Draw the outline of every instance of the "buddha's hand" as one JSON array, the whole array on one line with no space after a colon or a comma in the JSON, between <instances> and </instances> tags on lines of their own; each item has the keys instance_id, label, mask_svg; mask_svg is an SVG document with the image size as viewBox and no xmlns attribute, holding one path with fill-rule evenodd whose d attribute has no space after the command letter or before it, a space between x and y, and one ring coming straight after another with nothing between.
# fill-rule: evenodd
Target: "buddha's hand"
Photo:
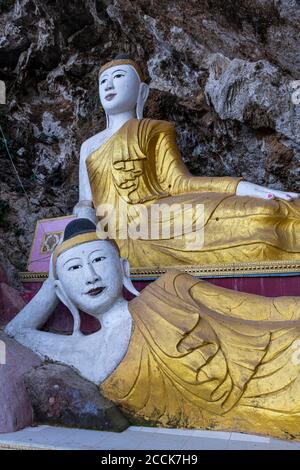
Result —
<instances>
[{"instance_id":1,"label":"buddha's hand","mask_svg":"<svg viewBox=\"0 0 300 470\"><path fill-rule=\"evenodd\" d=\"M292 201L300 198L300 194L292 192L287 192L268 188L248 182L242 181L238 185L236 191L236 196L249 196L262 199L272 199L277 198L282 199L288 201Z\"/></svg>"},{"instance_id":2,"label":"buddha's hand","mask_svg":"<svg viewBox=\"0 0 300 470\"><path fill-rule=\"evenodd\" d=\"M88 200L83 200L81 201L80 201L74 206L73 213L77 218L85 218L91 220L96 226L97 222L96 212L93 206L93 202Z\"/></svg>"},{"instance_id":3,"label":"buddha's hand","mask_svg":"<svg viewBox=\"0 0 300 470\"><path fill-rule=\"evenodd\" d=\"M55 288L55 279L53 269L53 261L51 256L50 261L48 279L45 281L40 289L29 303L9 322L4 331L8 335L17 339L23 338L26 331L39 329L47 321L58 303L58 299Z\"/></svg>"}]
</instances>

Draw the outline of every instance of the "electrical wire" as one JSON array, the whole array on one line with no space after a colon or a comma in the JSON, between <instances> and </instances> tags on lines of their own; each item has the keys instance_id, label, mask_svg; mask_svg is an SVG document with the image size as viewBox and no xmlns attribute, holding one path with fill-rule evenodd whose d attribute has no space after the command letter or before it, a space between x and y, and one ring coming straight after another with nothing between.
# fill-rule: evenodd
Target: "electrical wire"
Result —
<instances>
[{"instance_id":1,"label":"electrical wire","mask_svg":"<svg viewBox=\"0 0 300 470\"><path fill-rule=\"evenodd\" d=\"M15 165L11 154L8 145L7 140L6 138L3 130L1 124L0 125L0 131L4 144L6 151L17 178L19 184L22 189L26 198L28 204L31 205L31 203L27 192L24 186L20 177L17 169ZM43 259L35 259L30 261L29 265L37 261L41 261ZM41 224L41 227L44 234L46 236L47 234L44 229L43 224ZM47 261L47 259L44 260ZM50 260L50 255L49 258Z\"/></svg>"}]
</instances>

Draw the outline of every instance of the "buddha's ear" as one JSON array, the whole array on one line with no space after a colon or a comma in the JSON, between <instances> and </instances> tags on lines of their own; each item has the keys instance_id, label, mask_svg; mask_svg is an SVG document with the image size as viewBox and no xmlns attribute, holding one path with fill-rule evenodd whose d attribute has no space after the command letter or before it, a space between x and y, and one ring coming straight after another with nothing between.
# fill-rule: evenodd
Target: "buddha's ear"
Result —
<instances>
[{"instance_id":1,"label":"buddha's ear","mask_svg":"<svg viewBox=\"0 0 300 470\"><path fill-rule=\"evenodd\" d=\"M144 102L146 102L148 98L150 89L148 84L144 83L146 82L142 82L141 81L140 86L139 94Z\"/></svg>"},{"instance_id":2,"label":"buddha's ear","mask_svg":"<svg viewBox=\"0 0 300 470\"><path fill-rule=\"evenodd\" d=\"M64 288L62 284L59 280L56 280L54 285L55 287L55 291L57 296L60 300L69 310L72 315L74 320L73 335L76 334L80 334L80 316L78 308L75 305L70 299L68 295L66 293Z\"/></svg>"},{"instance_id":3,"label":"buddha's ear","mask_svg":"<svg viewBox=\"0 0 300 470\"><path fill-rule=\"evenodd\" d=\"M140 295L139 291L136 290L131 280L130 275L130 266L129 262L127 258L120 258L121 268L122 266L123 278L123 284L126 289L133 294L133 295L138 296Z\"/></svg>"},{"instance_id":4,"label":"buddha's ear","mask_svg":"<svg viewBox=\"0 0 300 470\"><path fill-rule=\"evenodd\" d=\"M149 93L149 85L143 82L141 82L140 85L138 98L137 102L136 111L137 119L142 119L143 117L143 113L144 107L148 97Z\"/></svg>"}]
</instances>

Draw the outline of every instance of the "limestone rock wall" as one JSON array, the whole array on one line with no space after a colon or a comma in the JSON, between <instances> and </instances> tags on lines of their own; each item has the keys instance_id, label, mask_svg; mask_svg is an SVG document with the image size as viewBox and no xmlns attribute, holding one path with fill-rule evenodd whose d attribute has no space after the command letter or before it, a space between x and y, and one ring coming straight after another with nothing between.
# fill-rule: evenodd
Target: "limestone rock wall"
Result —
<instances>
[{"instance_id":1,"label":"limestone rock wall","mask_svg":"<svg viewBox=\"0 0 300 470\"><path fill-rule=\"evenodd\" d=\"M14 164L20 174L21 182L17 180L0 135L0 260L13 272L25 268L36 219L70 214L78 193L78 162L80 143L104 127L104 114L99 104L97 77L99 66L119 52L128 52L147 69L152 89L145 116L170 120L176 125L179 145L184 159L191 172L197 175L241 175L251 181L281 189L300 190L299 168L300 152L300 93L300 56L299 49L300 27L300 0L294 0L177 0L73 0L69 2L54 0L0 0L0 79L5 80L8 88L7 106L0 108L0 122L7 137Z\"/></svg>"}]
</instances>

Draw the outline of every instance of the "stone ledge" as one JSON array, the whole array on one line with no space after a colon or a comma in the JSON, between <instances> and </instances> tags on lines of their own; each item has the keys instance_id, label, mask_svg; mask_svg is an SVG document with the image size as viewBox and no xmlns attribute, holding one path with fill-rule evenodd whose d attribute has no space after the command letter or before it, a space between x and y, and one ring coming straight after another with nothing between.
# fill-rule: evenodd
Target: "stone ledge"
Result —
<instances>
[{"instance_id":1,"label":"stone ledge","mask_svg":"<svg viewBox=\"0 0 300 470\"><path fill-rule=\"evenodd\" d=\"M126 431L119 433L75 429L47 426L41 426L33 428L29 428L13 433L0 435L0 450L10 449L27 450L130 450L162 449L183 450L204 450L208 449L221 450L300 450L300 443L283 441L244 434L209 431L134 427L129 427Z\"/></svg>"}]
</instances>

